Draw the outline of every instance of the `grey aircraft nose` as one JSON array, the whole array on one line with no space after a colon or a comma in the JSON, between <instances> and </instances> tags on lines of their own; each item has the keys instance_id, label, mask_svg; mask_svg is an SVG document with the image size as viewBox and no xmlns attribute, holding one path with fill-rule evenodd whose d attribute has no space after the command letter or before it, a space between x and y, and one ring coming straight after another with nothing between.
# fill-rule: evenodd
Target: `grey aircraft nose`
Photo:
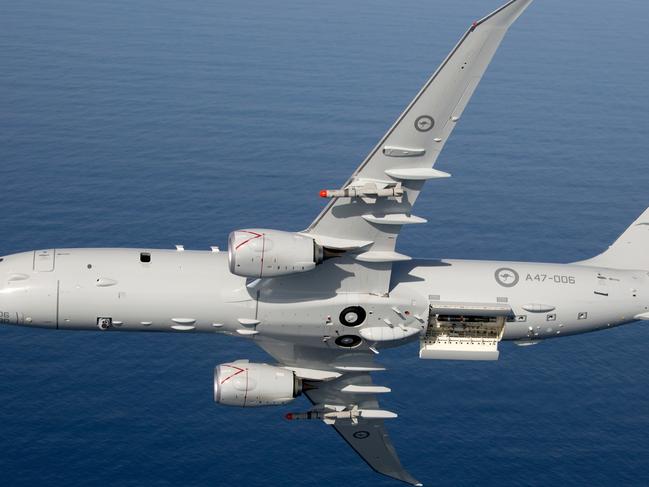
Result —
<instances>
[{"instance_id":1,"label":"grey aircraft nose","mask_svg":"<svg viewBox=\"0 0 649 487\"><path fill-rule=\"evenodd\" d=\"M0 323L7 324L53 328L57 328L57 280L53 269L44 272L37 269L35 264L37 252L32 251L2 257L0 261Z\"/></svg>"}]
</instances>

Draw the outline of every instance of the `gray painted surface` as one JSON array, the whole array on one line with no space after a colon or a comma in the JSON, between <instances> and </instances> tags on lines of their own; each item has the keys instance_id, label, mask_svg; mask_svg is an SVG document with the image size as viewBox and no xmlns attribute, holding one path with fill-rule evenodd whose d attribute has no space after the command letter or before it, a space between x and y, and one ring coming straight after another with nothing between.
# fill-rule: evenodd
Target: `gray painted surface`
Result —
<instances>
[{"instance_id":1,"label":"gray painted surface","mask_svg":"<svg viewBox=\"0 0 649 487\"><path fill-rule=\"evenodd\" d=\"M318 409L338 405L361 407L357 421L338 423L335 428L378 471L413 484L417 481L404 471L383 428L382 420L364 419L362 409L380 411L373 394L342 393L343 385L369 386L369 372L379 368L374 359L379 349L405 344L418 337L409 335L400 340L373 340L383 335L364 330L420 327L423 333L429 324L429 305L435 301L466 303L507 303L514 314L503 330L502 338L532 343L539 339L581 333L623 324L647 314L646 211L609 251L598 258L573 265L453 260L399 262L409 257L392 253L400 227L395 222L420 223L409 214L425 178L439 176L416 170L430 168L469 99L509 25L530 2L514 1L470 29L444 64L346 185L363 195L358 198L335 198L307 232L318 243L333 250L346 249L346 254L327 260L314 270L293 275L254 281L231 274L226 253L170 251L145 249L53 249L6 256L0 266L0 307L3 323L64 329L222 333L253 339L285 367L301 368L298 374L314 388L307 393ZM341 324L340 313L350 306L361 306L368 315L357 328ZM372 200L371 185L384 191L386 184L402 186L403 196ZM336 339L343 336L364 336L353 349L339 346ZM326 381L315 377L325 371L341 374ZM141 262L141 253L149 254L150 262ZM422 102L427 113L414 113Z\"/></svg>"}]
</instances>

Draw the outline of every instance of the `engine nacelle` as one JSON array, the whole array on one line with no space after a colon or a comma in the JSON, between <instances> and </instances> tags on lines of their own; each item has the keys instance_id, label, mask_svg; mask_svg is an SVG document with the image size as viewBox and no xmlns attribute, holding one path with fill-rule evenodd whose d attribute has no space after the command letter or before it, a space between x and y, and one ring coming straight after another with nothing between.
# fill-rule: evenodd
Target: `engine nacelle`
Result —
<instances>
[{"instance_id":1,"label":"engine nacelle","mask_svg":"<svg viewBox=\"0 0 649 487\"><path fill-rule=\"evenodd\" d=\"M323 248L315 242L313 238L295 233L274 230L256 229L231 231L228 241L228 254L230 271L234 274L245 277L255 278L280 276L309 271L323 261Z\"/></svg>"},{"instance_id":2,"label":"engine nacelle","mask_svg":"<svg viewBox=\"0 0 649 487\"><path fill-rule=\"evenodd\" d=\"M252 407L284 404L290 402L301 393L301 382L292 371L279 367L266 364L251 363L246 360L239 360L234 362L219 365L215 367L214 378L214 402L229 406Z\"/></svg>"}]
</instances>

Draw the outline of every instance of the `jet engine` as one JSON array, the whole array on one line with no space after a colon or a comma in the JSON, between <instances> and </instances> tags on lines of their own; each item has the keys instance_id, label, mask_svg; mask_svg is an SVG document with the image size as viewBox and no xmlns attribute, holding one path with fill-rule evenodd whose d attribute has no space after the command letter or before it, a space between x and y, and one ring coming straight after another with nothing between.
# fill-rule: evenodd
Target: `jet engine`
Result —
<instances>
[{"instance_id":1,"label":"jet engine","mask_svg":"<svg viewBox=\"0 0 649 487\"><path fill-rule=\"evenodd\" d=\"M231 231L228 241L229 268L232 273L240 276L253 278L274 277L309 271L322 262L324 255L324 250L320 245L316 244L313 238L295 233L274 230L256 229Z\"/></svg>"},{"instance_id":2,"label":"jet engine","mask_svg":"<svg viewBox=\"0 0 649 487\"><path fill-rule=\"evenodd\" d=\"M302 385L300 380L292 371L279 367L266 364L251 363L246 360L241 360L230 363L223 364L216 366L214 374L214 402L229 406L252 407L284 404L290 402L301 393Z\"/></svg>"}]
</instances>

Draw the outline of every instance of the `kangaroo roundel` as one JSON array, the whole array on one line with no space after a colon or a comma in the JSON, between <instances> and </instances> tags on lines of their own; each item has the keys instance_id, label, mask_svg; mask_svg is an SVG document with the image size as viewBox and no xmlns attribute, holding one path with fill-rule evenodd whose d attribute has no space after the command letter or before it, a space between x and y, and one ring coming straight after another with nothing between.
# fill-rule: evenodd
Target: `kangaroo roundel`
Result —
<instances>
[{"instance_id":1,"label":"kangaroo roundel","mask_svg":"<svg viewBox=\"0 0 649 487\"><path fill-rule=\"evenodd\" d=\"M514 269L503 267L496 270L494 275L496 280L501 286L506 287L512 287L517 284L519 280L519 275Z\"/></svg>"}]
</instances>

